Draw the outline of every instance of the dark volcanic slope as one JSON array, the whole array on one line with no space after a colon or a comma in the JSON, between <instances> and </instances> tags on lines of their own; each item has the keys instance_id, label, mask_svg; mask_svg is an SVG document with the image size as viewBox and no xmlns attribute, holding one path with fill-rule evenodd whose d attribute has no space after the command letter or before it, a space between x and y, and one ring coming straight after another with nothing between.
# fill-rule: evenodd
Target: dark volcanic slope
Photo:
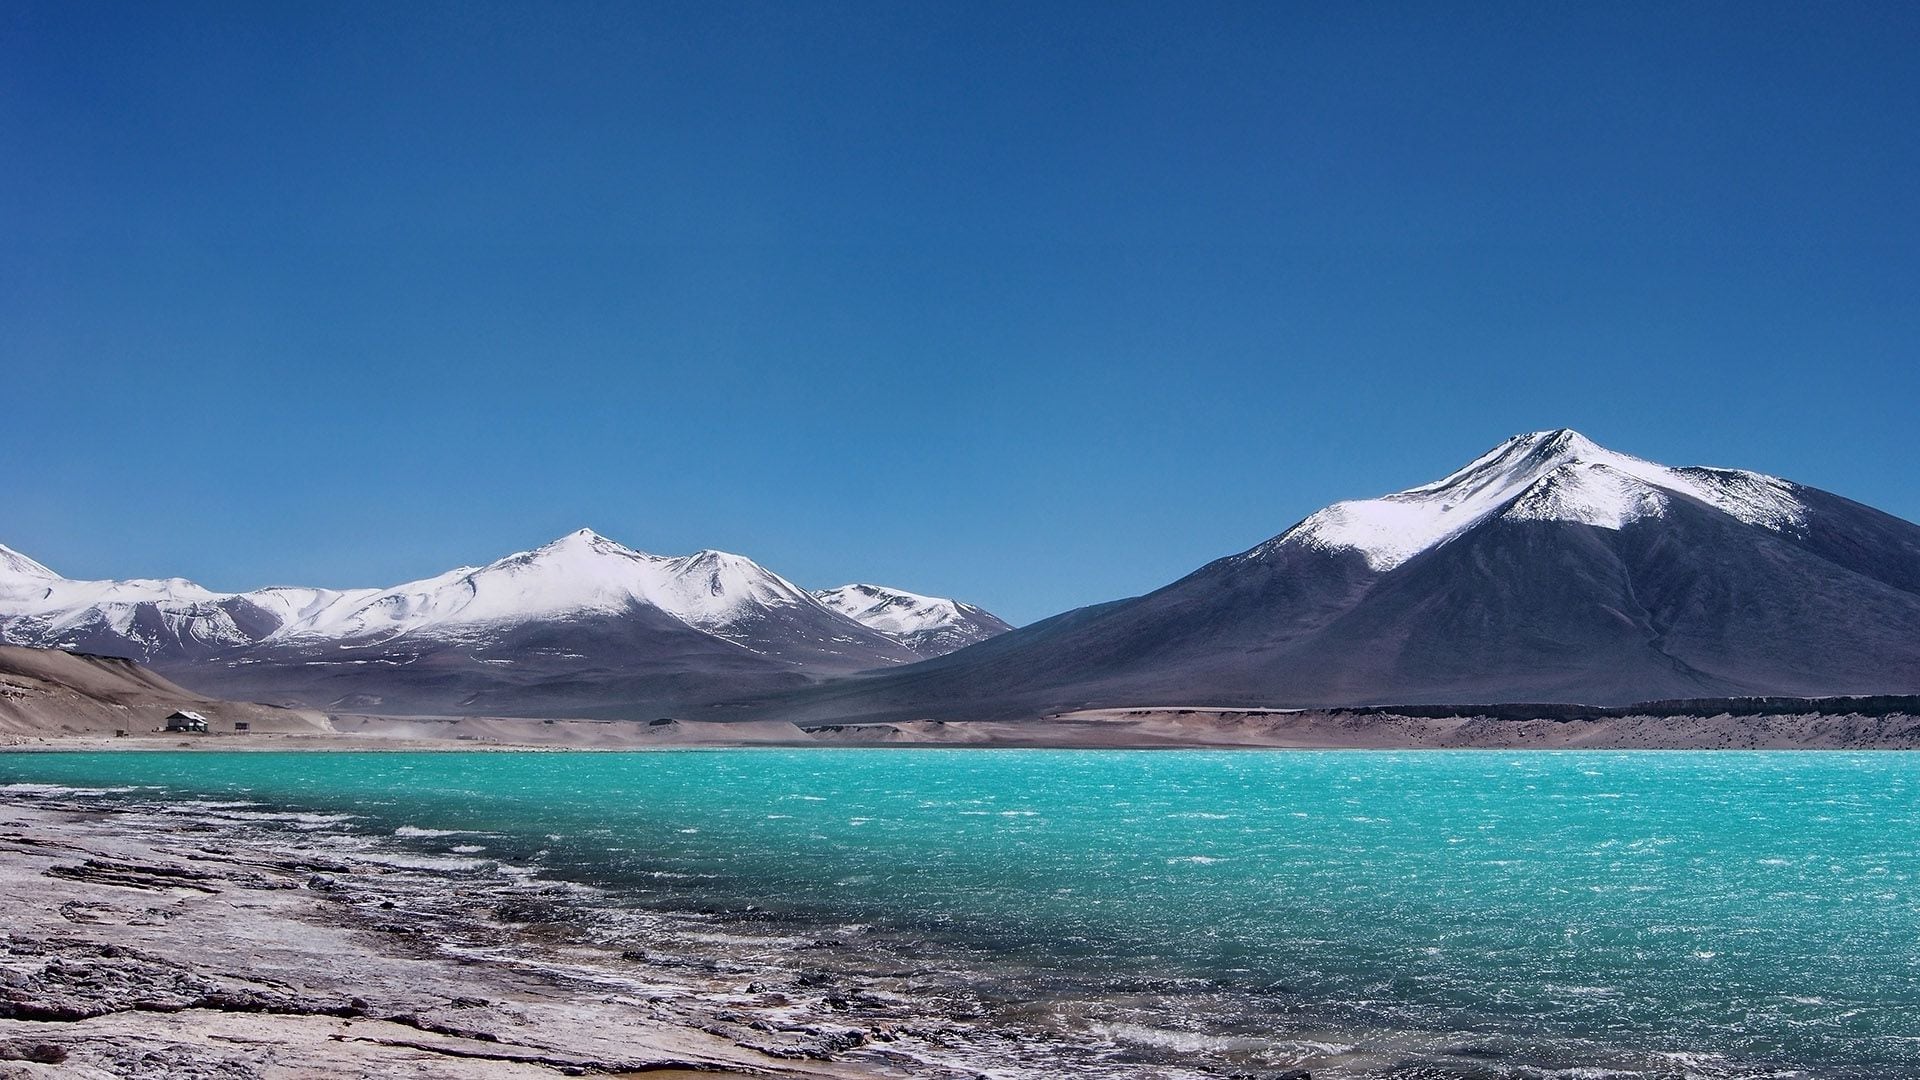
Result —
<instances>
[{"instance_id":1,"label":"dark volcanic slope","mask_svg":"<svg viewBox=\"0 0 1920 1080\"><path fill-rule=\"evenodd\" d=\"M453 638L422 634L365 643L327 641L256 648L238 657L206 660L155 659L152 666L184 683L232 697L388 714L609 717L651 718L684 710L718 697L793 688L811 681L798 666L704 634L689 633L684 625L652 609L637 608L624 612L489 627Z\"/></svg>"},{"instance_id":2,"label":"dark volcanic slope","mask_svg":"<svg viewBox=\"0 0 1920 1080\"><path fill-rule=\"evenodd\" d=\"M1162 704L1306 706L1415 702L1575 701L1614 705L1656 698L1920 692L1920 527L1822 491L1728 470L1670 470L1603 450L1569 432L1546 432L1514 439L1444 481L1384 499L1336 506L1246 553L1217 561L1153 594L1069 613L935 660L752 703L743 714L772 709L798 722L844 719L1013 719L1073 708Z\"/></svg>"}]
</instances>

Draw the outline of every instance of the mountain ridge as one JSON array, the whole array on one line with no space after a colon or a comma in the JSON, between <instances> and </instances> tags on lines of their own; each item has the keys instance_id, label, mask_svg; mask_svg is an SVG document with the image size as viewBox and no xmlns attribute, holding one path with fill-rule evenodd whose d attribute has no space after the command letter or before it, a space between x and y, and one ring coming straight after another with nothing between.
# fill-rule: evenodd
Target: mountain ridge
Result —
<instances>
[{"instance_id":1,"label":"mountain ridge","mask_svg":"<svg viewBox=\"0 0 1920 1080\"><path fill-rule=\"evenodd\" d=\"M533 549L388 588L334 589L276 586L243 593L219 593L182 579L71 581L10 548L0 550L0 642L127 656L213 690L320 704L413 711L541 711L543 693L571 706L647 708L917 660L940 644L930 639L911 645L825 606L812 594L745 557L708 548L685 556L659 556L626 547L586 528ZM963 606L940 600L957 617Z\"/></svg>"}]
</instances>

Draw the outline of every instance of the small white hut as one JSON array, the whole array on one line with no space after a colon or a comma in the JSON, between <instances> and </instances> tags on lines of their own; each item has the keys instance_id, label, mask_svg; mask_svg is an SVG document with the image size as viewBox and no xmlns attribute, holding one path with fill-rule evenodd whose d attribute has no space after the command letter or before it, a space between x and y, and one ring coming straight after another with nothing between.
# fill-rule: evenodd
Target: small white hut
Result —
<instances>
[{"instance_id":1,"label":"small white hut","mask_svg":"<svg viewBox=\"0 0 1920 1080\"><path fill-rule=\"evenodd\" d=\"M209 729L207 718L196 712L181 710L170 714L165 720L164 731L169 732L187 732L206 733Z\"/></svg>"}]
</instances>

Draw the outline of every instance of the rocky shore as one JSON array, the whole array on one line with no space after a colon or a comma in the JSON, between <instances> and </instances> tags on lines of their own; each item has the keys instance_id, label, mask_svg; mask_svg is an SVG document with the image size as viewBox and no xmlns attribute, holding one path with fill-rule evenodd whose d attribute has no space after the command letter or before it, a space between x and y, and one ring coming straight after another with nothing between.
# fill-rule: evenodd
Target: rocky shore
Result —
<instances>
[{"instance_id":1,"label":"rocky shore","mask_svg":"<svg viewBox=\"0 0 1920 1080\"><path fill-rule=\"evenodd\" d=\"M565 901L555 886L509 880L488 889L461 883L469 901L452 909L444 901L446 883L399 860L329 855L254 838L181 815L178 826L156 825L154 814L113 814L57 794L14 794L0 801L0 1077L156 1077L219 1080L282 1077L498 1078L603 1075L859 1078L904 1074L887 1065L884 1041L895 1035L873 1012L844 1023L811 1015L833 1007L744 982L723 968L649 963L643 952L614 953L585 946L540 924L541 908ZM864 1063L831 1060L854 1046L869 1048ZM967 1075L915 1068L913 1075Z\"/></svg>"}]
</instances>

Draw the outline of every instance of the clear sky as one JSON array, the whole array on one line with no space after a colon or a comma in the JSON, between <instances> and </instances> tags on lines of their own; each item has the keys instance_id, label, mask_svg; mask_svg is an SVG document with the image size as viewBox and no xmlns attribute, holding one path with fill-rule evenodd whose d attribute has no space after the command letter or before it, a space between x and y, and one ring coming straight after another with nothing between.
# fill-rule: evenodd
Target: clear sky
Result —
<instances>
[{"instance_id":1,"label":"clear sky","mask_svg":"<svg viewBox=\"0 0 1920 1080\"><path fill-rule=\"evenodd\" d=\"M1512 432L1569 425L1614 448L1665 462L1755 467L1920 519L1920 4L1103 3L154 4L14 0L0 7L0 539L72 576L177 575L229 590L270 584L385 585L526 548L583 525L651 551L736 550L811 588L864 579L973 600L1017 622L1149 589L1275 533L1322 505L1433 480Z\"/></svg>"}]
</instances>

